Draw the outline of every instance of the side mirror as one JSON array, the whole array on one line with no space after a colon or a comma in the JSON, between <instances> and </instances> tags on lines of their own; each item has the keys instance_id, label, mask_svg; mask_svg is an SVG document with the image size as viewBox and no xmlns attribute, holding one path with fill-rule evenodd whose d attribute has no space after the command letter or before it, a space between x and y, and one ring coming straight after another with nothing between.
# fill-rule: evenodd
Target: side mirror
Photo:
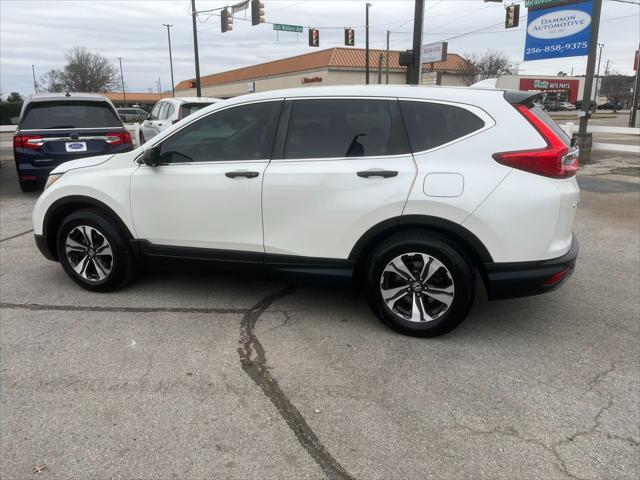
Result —
<instances>
[{"instance_id":1,"label":"side mirror","mask_svg":"<svg viewBox=\"0 0 640 480\"><path fill-rule=\"evenodd\" d=\"M159 164L160 154L160 150L158 146L155 146L151 148L144 151L142 157L142 162L146 165L152 167L157 167Z\"/></svg>"}]
</instances>

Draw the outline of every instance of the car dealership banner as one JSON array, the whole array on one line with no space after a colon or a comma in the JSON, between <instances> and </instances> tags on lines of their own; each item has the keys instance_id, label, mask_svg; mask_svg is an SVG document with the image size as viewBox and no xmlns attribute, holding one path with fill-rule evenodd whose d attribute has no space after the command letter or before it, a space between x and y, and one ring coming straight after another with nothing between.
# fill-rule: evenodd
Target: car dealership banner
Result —
<instances>
[{"instance_id":1,"label":"car dealership banner","mask_svg":"<svg viewBox=\"0 0 640 480\"><path fill-rule=\"evenodd\" d=\"M592 1L579 3L537 10L529 11L524 57L524 61L587 55L588 51L591 28L591 21L593 5Z\"/></svg>"}]
</instances>

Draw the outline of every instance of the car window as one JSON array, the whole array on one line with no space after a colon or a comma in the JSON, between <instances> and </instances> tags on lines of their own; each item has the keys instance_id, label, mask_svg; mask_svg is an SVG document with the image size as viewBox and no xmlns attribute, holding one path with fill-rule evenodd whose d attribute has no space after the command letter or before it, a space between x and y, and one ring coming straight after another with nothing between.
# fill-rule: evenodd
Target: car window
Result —
<instances>
[{"instance_id":1,"label":"car window","mask_svg":"<svg viewBox=\"0 0 640 480\"><path fill-rule=\"evenodd\" d=\"M159 118L160 110L164 104L164 102L158 102L154 107L151 112L150 117L151 120L156 120Z\"/></svg>"},{"instance_id":2,"label":"car window","mask_svg":"<svg viewBox=\"0 0 640 480\"><path fill-rule=\"evenodd\" d=\"M158 115L158 119L161 120L166 119L166 113L168 106L169 105L165 102L163 102L159 111Z\"/></svg>"},{"instance_id":3,"label":"car window","mask_svg":"<svg viewBox=\"0 0 640 480\"><path fill-rule=\"evenodd\" d=\"M229 108L209 115L184 128L164 141L160 146L160 164L187 162L228 161L239 160L258 160L270 158L279 114L282 105L282 101L270 101Z\"/></svg>"},{"instance_id":4,"label":"car window","mask_svg":"<svg viewBox=\"0 0 640 480\"><path fill-rule=\"evenodd\" d=\"M161 114L161 119L167 119L171 118L171 117L175 111L175 108L173 104L169 103L167 103L167 108L162 111Z\"/></svg>"},{"instance_id":5,"label":"car window","mask_svg":"<svg viewBox=\"0 0 640 480\"><path fill-rule=\"evenodd\" d=\"M291 159L301 158L331 158L394 155L409 152L406 138L397 110L397 105L387 100L354 99L352 100L332 99L324 100L298 100L293 103L284 156Z\"/></svg>"},{"instance_id":6,"label":"car window","mask_svg":"<svg viewBox=\"0 0 640 480\"><path fill-rule=\"evenodd\" d=\"M34 102L30 103L20 124L21 129L80 128L115 127L122 127L121 121L109 104L105 102L87 101L53 101L49 102Z\"/></svg>"},{"instance_id":7,"label":"car window","mask_svg":"<svg viewBox=\"0 0 640 480\"><path fill-rule=\"evenodd\" d=\"M188 116L207 106L211 105L211 103L206 103L203 102L199 103L186 103L181 106L181 119Z\"/></svg>"},{"instance_id":8,"label":"car window","mask_svg":"<svg viewBox=\"0 0 640 480\"><path fill-rule=\"evenodd\" d=\"M415 152L431 149L467 135L484 127L484 121L466 109L451 105L419 101L400 101L401 108L412 149Z\"/></svg>"}]
</instances>

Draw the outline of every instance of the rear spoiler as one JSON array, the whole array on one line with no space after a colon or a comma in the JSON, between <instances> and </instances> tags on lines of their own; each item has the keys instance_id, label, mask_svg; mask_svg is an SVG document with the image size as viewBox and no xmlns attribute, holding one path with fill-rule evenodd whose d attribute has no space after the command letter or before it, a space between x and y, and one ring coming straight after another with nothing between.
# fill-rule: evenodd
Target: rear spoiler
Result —
<instances>
[{"instance_id":1,"label":"rear spoiler","mask_svg":"<svg viewBox=\"0 0 640 480\"><path fill-rule=\"evenodd\" d=\"M544 92L535 92L512 90L506 90L504 93L504 97L506 101L513 105L521 104L525 105L529 105L542 96Z\"/></svg>"}]
</instances>

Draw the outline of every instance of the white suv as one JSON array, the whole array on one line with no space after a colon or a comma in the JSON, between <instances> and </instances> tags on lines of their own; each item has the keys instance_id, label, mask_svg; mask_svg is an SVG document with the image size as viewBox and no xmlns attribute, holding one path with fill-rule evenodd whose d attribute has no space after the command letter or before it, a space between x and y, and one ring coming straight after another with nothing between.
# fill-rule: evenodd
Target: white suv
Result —
<instances>
[{"instance_id":1,"label":"white suv","mask_svg":"<svg viewBox=\"0 0 640 480\"><path fill-rule=\"evenodd\" d=\"M248 95L220 102L199 111L132 152L67 162L55 169L36 204L33 219L37 246L48 259L59 261L74 282L91 291L111 291L126 284L138 266L154 267L164 260L258 267L277 271L353 277L363 283L373 311L390 327L410 335L435 336L453 329L468 315L474 296L476 271L484 282L491 299L544 293L558 286L572 273L579 247L571 232L579 199L577 150L559 127L533 103L533 93L481 89L395 86L349 86L275 91Z\"/></svg>"},{"instance_id":2,"label":"white suv","mask_svg":"<svg viewBox=\"0 0 640 480\"><path fill-rule=\"evenodd\" d=\"M221 99L212 97L173 97L163 99L156 103L146 119L141 123L140 134L140 143L142 144L173 125L184 118L214 103L221 101Z\"/></svg>"}]
</instances>

